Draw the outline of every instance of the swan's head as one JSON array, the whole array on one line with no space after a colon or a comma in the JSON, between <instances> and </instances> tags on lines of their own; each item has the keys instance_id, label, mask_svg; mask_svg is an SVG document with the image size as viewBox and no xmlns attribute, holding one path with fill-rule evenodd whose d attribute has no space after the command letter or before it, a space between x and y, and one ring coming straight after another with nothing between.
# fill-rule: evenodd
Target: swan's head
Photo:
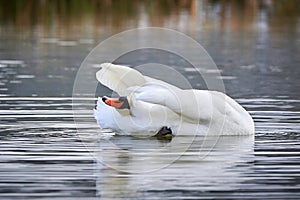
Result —
<instances>
[{"instance_id":1,"label":"swan's head","mask_svg":"<svg viewBox=\"0 0 300 200\"><path fill-rule=\"evenodd\" d=\"M103 95L102 100L104 103L117 109L130 109L129 103L127 97L112 98L105 96L104 97Z\"/></svg>"}]
</instances>

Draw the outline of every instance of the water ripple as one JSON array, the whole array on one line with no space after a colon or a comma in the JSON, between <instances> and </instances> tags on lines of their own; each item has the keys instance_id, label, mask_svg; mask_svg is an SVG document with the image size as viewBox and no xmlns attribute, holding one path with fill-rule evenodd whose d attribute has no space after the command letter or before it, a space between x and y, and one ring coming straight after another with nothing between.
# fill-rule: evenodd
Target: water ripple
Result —
<instances>
[{"instance_id":1,"label":"water ripple","mask_svg":"<svg viewBox=\"0 0 300 200\"><path fill-rule=\"evenodd\" d=\"M299 197L300 188L296 178L300 175L299 163L300 149L299 100L282 98L263 98L237 99L251 114L255 121L256 129L255 144L252 137L234 137L208 138L196 137L190 147L177 159L170 165L165 162L177 157L186 143L190 141L188 137L178 137L170 142L124 136L116 136L112 137L110 132L105 133L101 131L94 120L87 121L79 127L73 123L72 97L0 97L0 120L5 123L0 123L0 136L1 140L0 153L0 177L1 199L21 199L25 198L52 199L73 196L86 199L98 197L105 198L114 198L159 199L163 198L174 199L206 199L211 198L218 199L233 199L238 198L255 199L268 199L272 198L283 199ZM167 164L151 173L126 173L126 171L136 172L153 167L161 166L161 163ZM89 103L90 110L79 110L81 117L88 119L92 116L91 109L95 106ZM88 103L96 99L81 98L79 102ZM77 132L78 127L86 137L82 138ZM104 133L110 137L102 137ZM110 168L115 166L118 170Z\"/></svg>"}]
</instances>

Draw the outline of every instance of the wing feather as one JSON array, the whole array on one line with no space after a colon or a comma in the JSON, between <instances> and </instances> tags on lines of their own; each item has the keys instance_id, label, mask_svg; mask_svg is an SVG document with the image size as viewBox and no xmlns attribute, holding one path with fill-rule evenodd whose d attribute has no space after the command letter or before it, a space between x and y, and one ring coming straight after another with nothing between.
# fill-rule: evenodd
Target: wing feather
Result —
<instances>
[{"instance_id":1,"label":"wing feather","mask_svg":"<svg viewBox=\"0 0 300 200\"><path fill-rule=\"evenodd\" d=\"M122 96L126 96L130 94L130 93L127 89L127 88L135 86L141 86L146 83L146 80L144 76L139 72L138 71L128 67L109 63L104 63L100 65L101 69L96 73L96 77L99 82L117 93Z\"/></svg>"}]
</instances>

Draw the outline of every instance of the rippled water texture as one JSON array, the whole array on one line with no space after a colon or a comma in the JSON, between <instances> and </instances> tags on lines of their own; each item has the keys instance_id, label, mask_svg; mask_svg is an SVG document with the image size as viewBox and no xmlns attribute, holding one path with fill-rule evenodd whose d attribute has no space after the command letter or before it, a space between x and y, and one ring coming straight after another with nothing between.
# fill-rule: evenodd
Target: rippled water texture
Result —
<instances>
[{"instance_id":1,"label":"rippled water texture","mask_svg":"<svg viewBox=\"0 0 300 200\"><path fill-rule=\"evenodd\" d=\"M241 104L247 108L255 119L256 127L255 144L252 136L231 136L216 138L194 137L192 145L179 157L186 147L186 142L190 143L190 138L182 137L173 139L170 143L151 139L142 139L124 136L103 137L100 131L94 134L98 127L93 123L80 127L80 133L86 136L78 135L74 125L72 111L70 110L71 98L56 97L46 98L32 97L28 98L2 97L1 102L1 139L1 197L5 198L62 197L74 196L79 197L128 197L158 199L163 197L228 198L234 198L243 197L264 199L274 195L278 198L294 198L298 197L299 147L299 111L287 110L286 107L292 107L299 104L300 100L295 100L277 97L276 99L268 98L257 98L237 99ZM81 114L88 116L88 111ZM84 144L80 138L84 137Z\"/></svg>"},{"instance_id":2,"label":"rippled water texture","mask_svg":"<svg viewBox=\"0 0 300 200\"><path fill-rule=\"evenodd\" d=\"M300 92L299 75L300 10L298 1L197 1L70 1L0 1L0 199L188 199L300 199L300 166ZM221 75L214 78L224 80L226 92L247 109L254 118L256 129L255 136L199 137L184 136L176 137L171 141L138 138L127 136L118 136L108 131L100 130L91 116L95 99L83 95L77 99L72 98L73 81L81 63L93 47L111 35L130 28L156 26L175 29L187 34L202 44L217 64ZM189 80L193 87L203 89L206 85L190 66L186 66L172 55L146 49L141 51L133 52L119 58L115 62L133 66L153 62L165 64L175 69ZM84 122L77 127L73 119L72 102L84 107L79 113ZM98 85L96 96L108 94L109 90ZM206 69L204 73L216 76L216 71Z\"/></svg>"}]
</instances>

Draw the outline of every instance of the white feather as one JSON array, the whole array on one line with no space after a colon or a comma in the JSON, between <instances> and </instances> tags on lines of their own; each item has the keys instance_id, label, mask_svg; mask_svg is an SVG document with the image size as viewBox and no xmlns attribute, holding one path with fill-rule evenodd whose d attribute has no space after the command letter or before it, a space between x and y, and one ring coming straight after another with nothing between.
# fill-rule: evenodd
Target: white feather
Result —
<instances>
[{"instance_id":1,"label":"white feather","mask_svg":"<svg viewBox=\"0 0 300 200\"><path fill-rule=\"evenodd\" d=\"M123 66L106 63L101 65L102 69L96 73L97 78L100 82L116 92L120 95L128 96L131 115L123 115L114 108L107 105L98 99L97 110L94 111L95 117L102 128L109 128L127 134L142 133L155 134L161 127L166 126L171 128L174 134L175 133L210 135L246 135L254 133L254 124L252 118L246 110L235 101L223 93L214 91L200 90L184 90L162 81L150 77L144 76L139 72L131 68Z\"/></svg>"},{"instance_id":2,"label":"white feather","mask_svg":"<svg viewBox=\"0 0 300 200\"><path fill-rule=\"evenodd\" d=\"M123 66L119 65L115 65L110 63L104 63L100 65L101 69L96 73L96 77L99 82L108 87L112 90L116 92L121 96L125 96L129 95L127 88L134 86L140 86L146 83L146 81L143 75L137 71L128 67Z\"/></svg>"}]
</instances>

